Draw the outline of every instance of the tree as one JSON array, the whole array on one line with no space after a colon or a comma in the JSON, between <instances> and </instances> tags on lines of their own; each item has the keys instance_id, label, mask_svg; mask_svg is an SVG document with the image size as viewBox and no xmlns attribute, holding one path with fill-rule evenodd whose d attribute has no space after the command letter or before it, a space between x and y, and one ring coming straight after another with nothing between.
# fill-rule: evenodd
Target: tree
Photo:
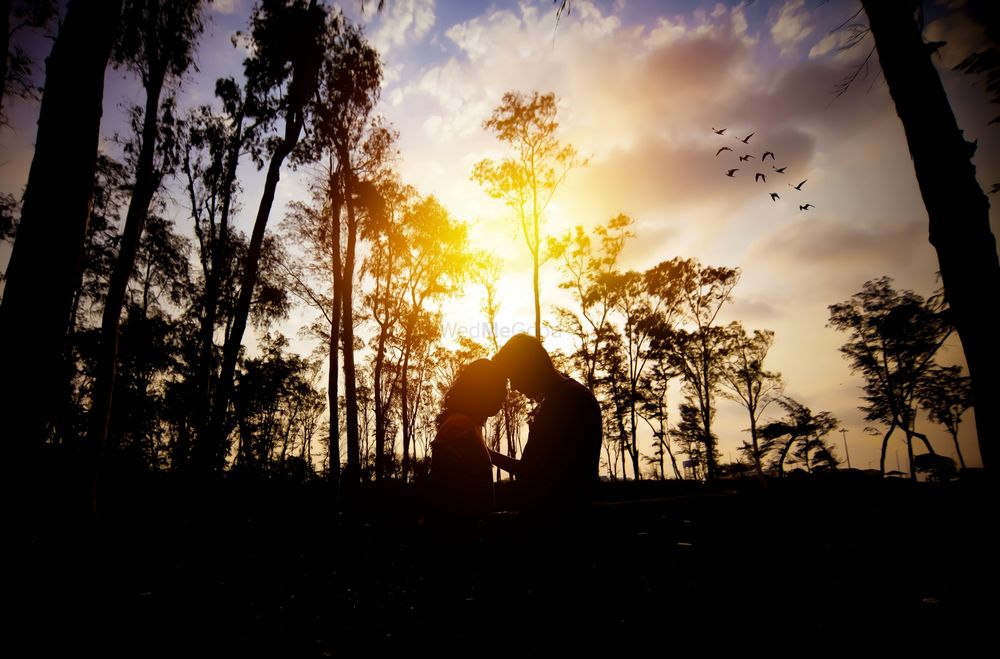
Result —
<instances>
[{"instance_id":1,"label":"tree","mask_svg":"<svg viewBox=\"0 0 1000 659\"><path fill-rule=\"evenodd\" d=\"M668 399L668 390L670 382L679 375L669 363L669 355L665 350L653 348L651 352L652 364L643 374L640 389L641 395L638 410L639 415L648 426L653 434L654 458L651 463L657 467L660 480L665 479L665 458L669 456L674 477L678 479L682 478L671 444L671 438L669 432Z\"/></svg>"},{"instance_id":2,"label":"tree","mask_svg":"<svg viewBox=\"0 0 1000 659\"><path fill-rule=\"evenodd\" d=\"M116 264L109 283L102 320L101 351L91 409L91 427L88 440L92 451L99 452L105 448L112 408L119 328L128 282L131 277L150 205L164 178L175 166L176 146L173 113L174 100L169 97L161 108L161 96L170 79L180 79L192 63L193 51L202 29L201 0L172 0L161 4L160 0L127 0L125 7L121 36L114 55L117 60L139 76L146 94L145 107L132 110L134 135L127 150L135 157L132 193L121 238Z\"/></svg>"},{"instance_id":3,"label":"tree","mask_svg":"<svg viewBox=\"0 0 1000 659\"><path fill-rule=\"evenodd\" d=\"M606 286L612 291L615 313L620 318L621 340L618 344L622 353L626 388L626 405L628 413L628 450L631 457L635 479L641 478L637 437L638 413L641 396L639 386L647 365L657 352L652 346L657 337L663 335L664 329L672 324L676 300L674 296L677 289L671 286L663 287L659 278L634 271L612 273L607 276Z\"/></svg>"},{"instance_id":4,"label":"tree","mask_svg":"<svg viewBox=\"0 0 1000 659\"><path fill-rule=\"evenodd\" d=\"M994 403L1000 398L1000 347L989 324L982 322L983 290L989 299L995 299L1000 289L1000 264L989 220L989 203L977 180L972 159L976 147L964 139L930 56L933 51L922 39L919 3L912 0L893 2L862 0L883 73L903 127L921 194L928 213L930 241L937 251L945 297L952 312L953 322L962 343L972 382L977 430L983 463L988 468L995 467L996 446L1000 440L1000 411Z\"/></svg>"},{"instance_id":5,"label":"tree","mask_svg":"<svg viewBox=\"0 0 1000 659\"><path fill-rule=\"evenodd\" d=\"M563 145L557 140L556 99L553 93L541 94L536 91L529 96L519 92L508 91L504 94L500 104L483 124L484 128L495 133L498 139L515 150L514 157L498 162L488 159L481 160L474 167L472 179L484 186L491 197L502 200L512 210L532 258L536 338L541 339L541 314L539 280L542 243L542 226L545 213L558 187L572 168L587 164L578 158L575 149L570 145Z\"/></svg>"},{"instance_id":6,"label":"tree","mask_svg":"<svg viewBox=\"0 0 1000 659\"><path fill-rule=\"evenodd\" d=\"M22 29L45 29L51 24L59 12L55 0L0 0L0 125L5 124L4 103L8 95L32 99L36 98L35 88L32 84L32 61L23 48L16 44L15 34Z\"/></svg>"},{"instance_id":7,"label":"tree","mask_svg":"<svg viewBox=\"0 0 1000 659\"><path fill-rule=\"evenodd\" d=\"M341 317L340 338L344 358L345 400L347 448L347 481L354 482L360 475L360 448L357 387L354 346L354 288L357 239L365 218L371 225L384 221L385 203L375 184L387 175L384 170L390 158L396 135L371 114L379 96L382 72L377 52L366 42L360 28L348 24L338 13L334 18L330 48L321 68L318 101L315 107L315 138L312 146L337 161L336 176L329 177L331 217L335 224L331 231L338 260L334 271L334 300ZM340 457L331 461L330 476L335 479ZM331 350L335 353L336 331L331 333ZM331 370L336 366L334 353L331 357ZM341 229L344 235L343 252L341 256Z\"/></svg>"},{"instance_id":8,"label":"tree","mask_svg":"<svg viewBox=\"0 0 1000 659\"><path fill-rule=\"evenodd\" d=\"M217 471L224 466L226 442L224 433L237 361L259 273L262 245L282 166L298 144L310 110L310 103L316 92L320 67L327 44L327 11L313 0L307 5L300 0L266 0L254 11L251 21L252 55L243 62L248 82L246 94L253 96L253 108L256 115L267 124L283 119L283 132L280 138L272 140L267 172L242 273L239 296L233 316L233 323L224 346L222 366L213 407L212 431L199 441L200 453L199 465L202 470Z\"/></svg>"},{"instance_id":9,"label":"tree","mask_svg":"<svg viewBox=\"0 0 1000 659\"><path fill-rule=\"evenodd\" d=\"M6 376L0 379L0 399L8 436L15 439L14 451L30 453L38 449L61 407L64 346L87 230L97 156L105 71L118 30L121 0L107 0L96 3L74 0L69 6L47 63L34 154L25 189L16 239L5 276L5 288L0 310L0 343L7 348ZM26 462L15 457L14 463Z\"/></svg>"},{"instance_id":10,"label":"tree","mask_svg":"<svg viewBox=\"0 0 1000 659\"><path fill-rule=\"evenodd\" d=\"M501 452L501 438L506 438L506 454L512 458L516 458L520 444L520 427L526 418L527 408L526 398L515 390L509 390L499 415L493 418L491 431L487 433L488 447L497 452ZM494 354L499 351L501 346L498 334L497 317L500 307L500 302L497 292L497 283L500 278L500 263L494 255L488 254L479 254L471 271L473 280L483 287L484 297L481 309L487 322L489 346ZM497 481L501 478L502 470L497 466Z\"/></svg>"},{"instance_id":11,"label":"tree","mask_svg":"<svg viewBox=\"0 0 1000 659\"><path fill-rule=\"evenodd\" d=\"M234 398L239 434L235 469L257 474L286 473L298 443L299 458L304 460L317 425L316 421L324 407L323 395L312 386L319 365L287 352L288 340L279 334L275 336L267 335L261 341L261 357L244 361ZM311 464L306 464L311 471Z\"/></svg>"},{"instance_id":12,"label":"tree","mask_svg":"<svg viewBox=\"0 0 1000 659\"><path fill-rule=\"evenodd\" d=\"M720 456L717 449L717 438L713 436L710 442L705 442L705 432L702 426L703 420L700 408L696 401L696 396L690 386L684 386L684 398L678 409L679 422L668 431L671 438L679 444L681 453L688 456L688 460L685 466L685 472L693 474L695 478L701 479L707 477L705 466L709 461L705 451L713 451L715 455L712 461L717 464ZM687 472L690 464L691 470Z\"/></svg>"},{"instance_id":13,"label":"tree","mask_svg":"<svg viewBox=\"0 0 1000 659\"><path fill-rule=\"evenodd\" d=\"M731 299L731 292L739 280L740 270L722 267L703 266L697 260L676 258L659 264L646 273L652 289L661 291L661 297L675 300L676 316L685 326L664 333L657 338L656 347L668 351L671 364L683 377L700 410L700 424L705 444L706 473L709 480L716 478L716 453L711 425L714 414L714 397L719 385L722 364L727 355L728 346L726 329L715 324L722 306Z\"/></svg>"},{"instance_id":14,"label":"tree","mask_svg":"<svg viewBox=\"0 0 1000 659\"><path fill-rule=\"evenodd\" d=\"M196 436L210 442L212 401L219 359L214 337L220 324L228 326L233 304L226 304L223 299L238 283L232 279L239 269L231 264L235 257L231 235L230 220L238 190L236 178L240 157L246 149L258 163L262 155L262 134L268 120L265 113L249 125L245 125L248 110L252 109L253 97L245 93L232 77L216 80L215 95L222 103L222 113L217 112L206 106L196 108L190 116L180 149L183 154L181 163L198 246L201 271L201 294L198 303L198 348L194 357L193 402ZM175 447L183 465L187 463L189 451L185 433L184 445ZM220 304L227 308L222 310L220 323Z\"/></svg>"},{"instance_id":15,"label":"tree","mask_svg":"<svg viewBox=\"0 0 1000 659\"><path fill-rule=\"evenodd\" d=\"M405 312L404 283L400 274L407 252L404 230L404 217L417 202L418 195L416 190L395 180L388 180L383 184L382 191L386 209L381 222L369 223L366 233L371 250L362 268L373 281L373 287L364 298L364 304L377 328L374 353L371 364L375 441L377 461L380 465L386 449L386 438L393 401L399 395L400 371L389 362L388 352L393 344Z\"/></svg>"},{"instance_id":16,"label":"tree","mask_svg":"<svg viewBox=\"0 0 1000 659\"><path fill-rule=\"evenodd\" d=\"M580 344L569 357L588 387L593 390L597 387L598 357L611 326L610 316L614 306L614 297L610 282L625 244L634 234L631 229L633 218L620 213L592 231L601 241L595 246L590 234L581 224L557 238L549 238L547 245L547 258L560 261L559 267L566 278L558 286L571 292L577 309L556 307L556 328L575 337Z\"/></svg>"},{"instance_id":17,"label":"tree","mask_svg":"<svg viewBox=\"0 0 1000 659\"><path fill-rule=\"evenodd\" d=\"M441 325L427 306L452 293L463 280L472 260L468 245L468 225L454 220L443 206L433 197L426 197L414 206L404 219L404 248L406 252L402 260L400 274L403 280L404 310L400 339L400 397L403 444L403 478L406 478L410 461L408 453L414 430L412 422L420 399L420 388L428 365L423 362L430 356L430 346L438 337Z\"/></svg>"},{"instance_id":18,"label":"tree","mask_svg":"<svg viewBox=\"0 0 1000 659\"><path fill-rule=\"evenodd\" d=\"M606 394L598 396L604 415L605 428L604 437L609 475L616 477L618 458L612 455L612 450L624 452L629 444L624 418L627 408L624 363L617 351L621 346L621 338L613 323L616 293L612 284L617 272L617 263L626 241L634 235L631 230L633 219L621 213L592 231L600 239L597 245L581 224L561 236L547 240L547 256L560 262L559 268L566 278L558 285L571 293L576 308L556 307L556 329L575 337L578 346L566 357L588 388L595 392L602 391Z\"/></svg>"},{"instance_id":19,"label":"tree","mask_svg":"<svg viewBox=\"0 0 1000 659\"><path fill-rule=\"evenodd\" d=\"M741 325L735 322L728 327L728 339L727 357L721 368L721 382L723 395L743 405L749 414L751 445L751 456L758 477L763 477L762 454L758 436L758 426L761 416L770 404L780 399L782 395L782 382L779 374L764 370L763 362L773 342L773 333L769 330L755 330L751 337Z\"/></svg>"},{"instance_id":20,"label":"tree","mask_svg":"<svg viewBox=\"0 0 1000 659\"><path fill-rule=\"evenodd\" d=\"M825 469L836 467L836 460L831 449L824 439L827 434L835 429L840 422L828 412L821 412L814 415L809 408L788 397L784 397L777 402L788 412L784 419L769 423L760 428L760 436L763 441L760 446L762 458L772 451L778 452L772 466L780 476L784 476L784 465L791 455L791 462L801 464L810 472L815 468Z\"/></svg>"},{"instance_id":21,"label":"tree","mask_svg":"<svg viewBox=\"0 0 1000 659\"><path fill-rule=\"evenodd\" d=\"M865 283L861 291L845 302L830 305L830 327L849 333L849 340L839 348L849 362L852 372L861 374L865 381L864 387L866 404L860 408L865 414L866 420L886 424L888 428L883 440L879 469L885 474L885 456L890 435L898 428L904 431L911 463L911 477L915 478L912 468L912 441L914 437L921 439L932 454L934 449L925 435L914 430L918 390L935 369L934 356L952 331L942 295L934 295L926 301L914 292L906 290L898 292L892 288L892 278L883 277Z\"/></svg>"},{"instance_id":22,"label":"tree","mask_svg":"<svg viewBox=\"0 0 1000 659\"><path fill-rule=\"evenodd\" d=\"M962 416L972 405L972 388L970 378L963 375L960 366L943 367L939 366L930 370L926 378L922 380L917 393L921 408L925 410L933 421L944 426L952 436L961 467L966 467L958 439L958 431Z\"/></svg>"}]
</instances>

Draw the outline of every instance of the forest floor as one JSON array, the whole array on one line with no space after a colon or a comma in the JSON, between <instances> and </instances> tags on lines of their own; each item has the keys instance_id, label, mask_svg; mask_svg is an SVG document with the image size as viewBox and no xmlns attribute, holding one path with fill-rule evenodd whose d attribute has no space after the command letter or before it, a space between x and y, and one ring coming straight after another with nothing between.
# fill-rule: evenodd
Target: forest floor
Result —
<instances>
[{"instance_id":1,"label":"forest floor","mask_svg":"<svg viewBox=\"0 0 1000 659\"><path fill-rule=\"evenodd\" d=\"M710 486L675 482L603 483L592 520L572 534L524 530L514 514L498 514L473 534L443 538L420 525L413 490L395 484L362 490L349 512L334 512L324 485L228 481L209 488L185 488L165 477L109 486L98 522L76 523L48 503L34 502L28 523L13 528L6 594L5 656L238 656L317 657L389 652L482 655L594 654L679 651L763 651L776 654L865 650L972 653L995 622L996 514L983 483L933 484L843 476L832 479L785 479L762 490L754 480Z\"/></svg>"}]
</instances>

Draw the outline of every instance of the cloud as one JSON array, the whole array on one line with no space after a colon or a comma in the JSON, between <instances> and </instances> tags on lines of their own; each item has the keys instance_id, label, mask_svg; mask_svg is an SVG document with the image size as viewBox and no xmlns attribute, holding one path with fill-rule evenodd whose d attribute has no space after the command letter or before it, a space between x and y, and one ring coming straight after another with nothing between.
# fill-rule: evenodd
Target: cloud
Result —
<instances>
[{"instance_id":1,"label":"cloud","mask_svg":"<svg viewBox=\"0 0 1000 659\"><path fill-rule=\"evenodd\" d=\"M239 8L240 0L214 0L211 5L211 9L216 13L230 15L235 13Z\"/></svg>"},{"instance_id":2,"label":"cloud","mask_svg":"<svg viewBox=\"0 0 1000 659\"><path fill-rule=\"evenodd\" d=\"M386 4L386 9L378 13L378 17L372 20L378 25L371 33L371 42L383 56L393 49L402 47L423 40L435 23L435 0L394 0Z\"/></svg>"},{"instance_id":3,"label":"cloud","mask_svg":"<svg viewBox=\"0 0 1000 659\"><path fill-rule=\"evenodd\" d=\"M788 54L793 52L795 46L813 32L813 27L809 25L810 13L803 9L804 0L789 0L780 9L770 31L773 41L780 49L782 54Z\"/></svg>"},{"instance_id":4,"label":"cloud","mask_svg":"<svg viewBox=\"0 0 1000 659\"><path fill-rule=\"evenodd\" d=\"M926 31L926 41L943 41L947 44L939 49L936 56L942 66L951 69L962 61L969 55L990 45L986 32L986 27L976 21L966 13L953 13L928 23Z\"/></svg>"},{"instance_id":5,"label":"cloud","mask_svg":"<svg viewBox=\"0 0 1000 659\"><path fill-rule=\"evenodd\" d=\"M850 36L846 31L838 31L827 35L813 46L807 55L811 59L824 56L834 50L842 47Z\"/></svg>"},{"instance_id":6,"label":"cloud","mask_svg":"<svg viewBox=\"0 0 1000 659\"><path fill-rule=\"evenodd\" d=\"M748 261L771 272L777 278L796 277L788 282L791 295L823 299L835 297L831 291L853 290L860 287L864 280L891 273L909 280L914 265L922 269L921 260L930 248L926 239L926 223L920 220L896 221L888 220L876 221L866 218L847 219L833 214L821 217L822 209L817 209L790 224L777 228L757 242L751 249Z\"/></svg>"}]
</instances>

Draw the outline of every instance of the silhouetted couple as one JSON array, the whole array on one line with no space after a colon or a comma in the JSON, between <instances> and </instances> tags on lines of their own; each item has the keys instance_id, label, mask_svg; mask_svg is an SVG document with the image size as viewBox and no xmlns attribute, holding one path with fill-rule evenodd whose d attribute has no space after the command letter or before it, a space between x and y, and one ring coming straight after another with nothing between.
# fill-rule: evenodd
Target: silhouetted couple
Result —
<instances>
[{"instance_id":1,"label":"silhouetted couple","mask_svg":"<svg viewBox=\"0 0 1000 659\"><path fill-rule=\"evenodd\" d=\"M471 523L488 515L493 509L492 464L514 475L520 516L529 524L556 525L577 521L589 508L598 474L602 432L600 408L593 394L586 387L556 370L547 352L537 339L524 333L511 338L491 360L483 359L472 362L463 369L445 396L442 412L437 416L438 430L432 445L430 480L430 514L442 523ZM538 402L530 417L528 439L519 460L487 449L481 430L488 418L498 413L506 397L508 378L511 388Z\"/></svg>"}]
</instances>

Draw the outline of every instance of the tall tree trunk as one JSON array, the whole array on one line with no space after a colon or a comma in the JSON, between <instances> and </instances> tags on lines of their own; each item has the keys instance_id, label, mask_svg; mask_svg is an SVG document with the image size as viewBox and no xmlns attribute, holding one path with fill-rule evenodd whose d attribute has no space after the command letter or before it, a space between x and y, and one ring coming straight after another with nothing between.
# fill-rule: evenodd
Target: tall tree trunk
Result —
<instances>
[{"instance_id":1,"label":"tall tree trunk","mask_svg":"<svg viewBox=\"0 0 1000 659\"><path fill-rule=\"evenodd\" d=\"M750 416L750 430L754 463L758 478L763 479L764 477L762 467L756 424L756 418L751 409Z\"/></svg>"},{"instance_id":2,"label":"tall tree trunk","mask_svg":"<svg viewBox=\"0 0 1000 659\"><path fill-rule=\"evenodd\" d=\"M296 144L302 129L302 121L289 118L283 139L272 155L266 176L265 183L243 269L240 292L233 314L232 328L224 346L222 366L216 392L212 417L212 430L207 438L200 438L196 450L195 462L200 470L210 472L223 470L227 451L226 438L228 409L233 390L236 365L244 333L246 329L253 293L258 277L262 247L266 228L280 175L281 166Z\"/></svg>"},{"instance_id":3,"label":"tall tree trunk","mask_svg":"<svg viewBox=\"0 0 1000 659\"><path fill-rule=\"evenodd\" d=\"M916 471L914 467L913 440L912 432L908 431L906 433L906 441L909 477L912 481L916 482Z\"/></svg>"},{"instance_id":4,"label":"tall tree trunk","mask_svg":"<svg viewBox=\"0 0 1000 659\"><path fill-rule=\"evenodd\" d=\"M205 277L205 287L202 318L199 330L199 359L196 369L196 385L198 389L198 400L197 437L202 441L211 441L212 395L212 379L216 357L214 338L217 321L219 298L224 271L228 267L229 243L229 221L240 152L245 108L242 104L234 120L234 132L226 161L226 167L222 190L222 203L217 232L213 232L210 239L211 253L211 265ZM189 457L186 451L182 454L186 461Z\"/></svg>"},{"instance_id":5,"label":"tall tree trunk","mask_svg":"<svg viewBox=\"0 0 1000 659\"><path fill-rule=\"evenodd\" d=\"M105 71L120 20L121 0L86 2L75 0L70 3L58 37L46 64L46 81L39 114L34 154L25 189L17 236L6 273L5 287L0 312L0 344L8 351L0 381L0 415L4 420L6 435L13 440L11 460L20 468L43 443L47 427L57 418L61 407L64 344L88 226L101 122Z\"/></svg>"},{"instance_id":6,"label":"tall tree trunk","mask_svg":"<svg viewBox=\"0 0 1000 659\"><path fill-rule=\"evenodd\" d=\"M358 419L358 402L354 347L353 291L356 244L358 228L353 196L353 179L354 175L349 156L345 150L340 155L344 197L347 213L347 243L344 258L344 268L341 280L342 288L341 300L343 325L342 330L342 341L344 360L346 443L347 457L346 478L356 483L360 476L360 443Z\"/></svg>"},{"instance_id":7,"label":"tall tree trunk","mask_svg":"<svg viewBox=\"0 0 1000 659\"><path fill-rule=\"evenodd\" d=\"M410 352L411 332L410 326L408 327L406 336L407 344L404 350L402 366L401 403L403 452L402 461L403 459L403 479L405 482L406 472L409 465L408 453L409 449L410 424L409 403L409 380L408 376Z\"/></svg>"},{"instance_id":8,"label":"tall tree trunk","mask_svg":"<svg viewBox=\"0 0 1000 659\"><path fill-rule=\"evenodd\" d=\"M957 430L950 430L951 433L961 468L965 470L966 466L961 450L958 439L958 435Z\"/></svg>"},{"instance_id":9,"label":"tall tree trunk","mask_svg":"<svg viewBox=\"0 0 1000 659\"><path fill-rule=\"evenodd\" d=\"M99 457L107 447L108 428L112 411L114 384L116 372L120 323L129 279L131 278L150 204L160 182L154 165L159 129L159 103L166 72L165 68L161 67L151 73L147 82L146 98L139 155L136 166L135 181L116 260L109 284L102 317L101 336L94 393L90 413L89 450Z\"/></svg>"},{"instance_id":10,"label":"tall tree trunk","mask_svg":"<svg viewBox=\"0 0 1000 659\"><path fill-rule=\"evenodd\" d=\"M637 445L636 410L635 404L636 396L636 391L635 380L630 375L630 401L629 405L630 419L630 443L629 450L633 465L633 468L636 480L641 480L641 475L639 461L639 453Z\"/></svg>"},{"instance_id":11,"label":"tall tree trunk","mask_svg":"<svg viewBox=\"0 0 1000 659\"><path fill-rule=\"evenodd\" d=\"M339 375L339 345L341 333L342 281L340 227L341 198L338 189L339 184L336 176L331 176L327 184L330 204L331 258L332 271L333 307L330 314L328 401L330 410L328 458L328 478L335 496L338 496L341 478L340 467L341 458L340 454Z\"/></svg>"},{"instance_id":12,"label":"tall tree trunk","mask_svg":"<svg viewBox=\"0 0 1000 659\"><path fill-rule=\"evenodd\" d=\"M381 327L379 337L373 370L373 389L375 421L376 465L381 464L384 449L386 428L385 417L388 410L388 401L383 402L382 380L385 358L385 345L387 337L387 329ZM389 395L391 399L391 390Z\"/></svg>"},{"instance_id":13,"label":"tall tree trunk","mask_svg":"<svg viewBox=\"0 0 1000 659\"><path fill-rule=\"evenodd\" d=\"M885 475L885 462L888 444L890 437L896 426L895 424L891 424L883 438L880 455L880 473L883 478Z\"/></svg>"},{"instance_id":14,"label":"tall tree trunk","mask_svg":"<svg viewBox=\"0 0 1000 659\"><path fill-rule=\"evenodd\" d=\"M862 0L874 38L882 70L904 129L915 172L929 220L929 239L937 252L945 293L965 354L971 377L979 446L984 466L991 470L995 465L997 440L1000 436L1000 409L996 404L1000 397L1000 347L990 323L982 322L983 307L993 305L1000 291L1000 263L997 256L995 239L989 226L989 203L976 178L972 157L976 146L964 140L915 18L916 3L906 1Z\"/></svg>"},{"instance_id":15,"label":"tall tree trunk","mask_svg":"<svg viewBox=\"0 0 1000 659\"><path fill-rule=\"evenodd\" d=\"M711 481L715 479L717 475L717 470L714 441L711 431L711 418L712 414L711 407L712 403L711 396L711 390L709 357L707 355L707 351L704 351L702 357L703 366L702 371L702 380L704 403L702 410L702 415L704 427L706 452L707 480Z\"/></svg>"}]
</instances>

